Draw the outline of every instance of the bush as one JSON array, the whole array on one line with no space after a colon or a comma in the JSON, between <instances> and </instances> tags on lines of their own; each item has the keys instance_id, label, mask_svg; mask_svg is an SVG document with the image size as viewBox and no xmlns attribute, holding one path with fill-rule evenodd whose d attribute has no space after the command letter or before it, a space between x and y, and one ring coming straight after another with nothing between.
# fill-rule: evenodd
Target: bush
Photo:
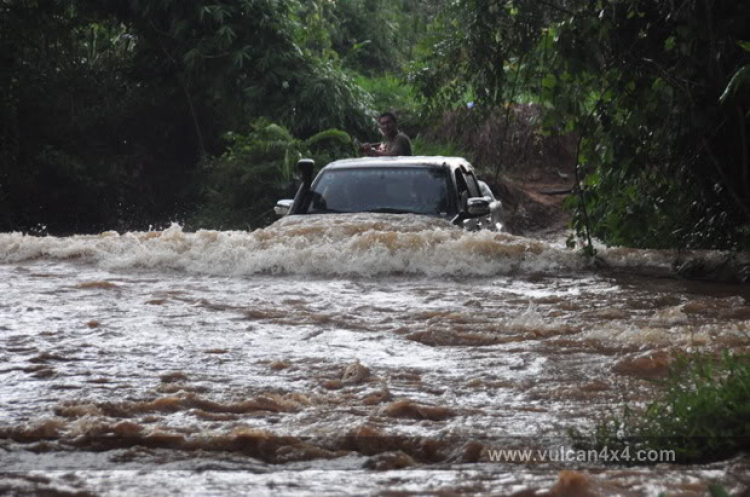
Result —
<instances>
[{"instance_id":1,"label":"bush","mask_svg":"<svg viewBox=\"0 0 750 497\"><path fill-rule=\"evenodd\" d=\"M454 142L450 141L441 142L429 139L423 135L419 135L414 139L412 141L412 150L414 155L434 156L457 157L464 157L471 160L467 151Z\"/></svg>"},{"instance_id":2,"label":"bush","mask_svg":"<svg viewBox=\"0 0 750 497\"><path fill-rule=\"evenodd\" d=\"M700 355L679 358L667 382L663 398L651 404L643 411L637 411L626 406L622 415L605 419L591 433L571 432L577 447L600 450L605 447L612 449L630 448L631 453L637 450L675 450L676 462L689 463L704 462L726 459L750 448L750 364L748 358L725 352L720 360Z\"/></svg>"},{"instance_id":3,"label":"bush","mask_svg":"<svg viewBox=\"0 0 750 497\"><path fill-rule=\"evenodd\" d=\"M396 113L399 123L399 128L411 136L415 136L421 131L423 124L420 115L421 100L412 85L392 75L387 75L379 77L373 77L359 76L355 79L356 83L372 97L372 106L378 113L389 111Z\"/></svg>"},{"instance_id":4,"label":"bush","mask_svg":"<svg viewBox=\"0 0 750 497\"><path fill-rule=\"evenodd\" d=\"M290 198L295 194L294 175L296 164L301 157L311 157L319 164L325 164L336 159L353 155L355 151L350 135L342 131L331 129L317 134L304 141L297 139L284 127L261 119L252 126L252 131L246 135L231 133L225 137L229 144L228 151L218 157L212 157L205 160L200 174L199 183L205 185L201 193L202 202L195 216L189 224L190 229L206 228L217 229L252 229L270 224L276 219L272 212L275 202L283 197Z\"/></svg>"}]
</instances>

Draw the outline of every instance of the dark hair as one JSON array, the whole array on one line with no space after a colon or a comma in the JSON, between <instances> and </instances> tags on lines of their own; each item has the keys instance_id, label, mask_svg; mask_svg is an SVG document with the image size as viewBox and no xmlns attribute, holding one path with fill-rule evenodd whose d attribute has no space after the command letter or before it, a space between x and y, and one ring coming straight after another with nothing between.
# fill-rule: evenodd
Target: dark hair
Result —
<instances>
[{"instance_id":1,"label":"dark hair","mask_svg":"<svg viewBox=\"0 0 750 497\"><path fill-rule=\"evenodd\" d=\"M379 122L381 118L387 117L391 118L394 122L396 125L398 122L398 121L394 113L390 112L384 112L380 114L378 118L378 120Z\"/></svg>"}]
</instances>

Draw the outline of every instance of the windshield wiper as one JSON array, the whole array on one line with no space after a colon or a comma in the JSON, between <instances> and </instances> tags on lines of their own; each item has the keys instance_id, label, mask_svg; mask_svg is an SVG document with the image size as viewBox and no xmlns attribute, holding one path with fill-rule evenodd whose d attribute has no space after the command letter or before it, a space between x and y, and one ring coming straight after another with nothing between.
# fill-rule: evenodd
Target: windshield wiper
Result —
<instances>
[{"instance_id":1,"label":"windshield wiper","mask_svg":"<svg viewBox=\"0 0 750 497\"><path fill-rule=\"evenodd\" d=\"M316 209L308 213L311 214L316 214L335 213L341 213L345 212L343 211L332 209L324 208L326 209Z\"/></svg>"}]
</instances>

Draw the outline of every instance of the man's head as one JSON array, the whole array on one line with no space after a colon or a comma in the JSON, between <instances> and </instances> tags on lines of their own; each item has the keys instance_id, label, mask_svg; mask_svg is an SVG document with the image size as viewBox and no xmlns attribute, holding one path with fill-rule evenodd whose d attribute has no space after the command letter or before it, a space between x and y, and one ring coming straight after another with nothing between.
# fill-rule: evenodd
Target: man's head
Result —
<instances>
[{"instance_id":1,"label":"man's head","mask_svg":"<svg viewBox=\"0 0 750 497\"><path fill-rule=\"evenodd\" d=\"M383 133L387 138L391 138L395 136L398 132L397 118L393 113L389 112L385 112L380 115L378 119L378 123Z\"/></svg>"}]
</instances>

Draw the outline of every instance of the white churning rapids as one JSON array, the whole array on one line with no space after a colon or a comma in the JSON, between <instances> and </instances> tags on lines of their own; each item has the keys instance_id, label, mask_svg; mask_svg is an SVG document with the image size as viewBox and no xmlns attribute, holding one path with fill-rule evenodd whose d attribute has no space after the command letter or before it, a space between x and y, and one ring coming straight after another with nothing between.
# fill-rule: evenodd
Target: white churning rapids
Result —
<instances>
[{"instance_id":1,"label":"white churning rapids","mask_svg":"<svg viewBox=\"0 0 750 497\"><path fill-rule=\"evenodd\" d=\"M353 214L333 217L324 215L285 218L268 228L249 232L200 231L186 234L178 224L163 231L118 233L108 232L93 236L51 237L26 236L18 233L0 234L0 261L15 262L37 259L78 259L111 269L142 268L178 269L189 273L237 276L264 273L371 276L403 273L430 276L466 275L489 276L519 271L527 272L581 269L585 264L575 252L537 241L502 233L483 232L469 233L438 219L432 220L417 216L400 216L385 214Z\"/></svg>"}]
</instances>

